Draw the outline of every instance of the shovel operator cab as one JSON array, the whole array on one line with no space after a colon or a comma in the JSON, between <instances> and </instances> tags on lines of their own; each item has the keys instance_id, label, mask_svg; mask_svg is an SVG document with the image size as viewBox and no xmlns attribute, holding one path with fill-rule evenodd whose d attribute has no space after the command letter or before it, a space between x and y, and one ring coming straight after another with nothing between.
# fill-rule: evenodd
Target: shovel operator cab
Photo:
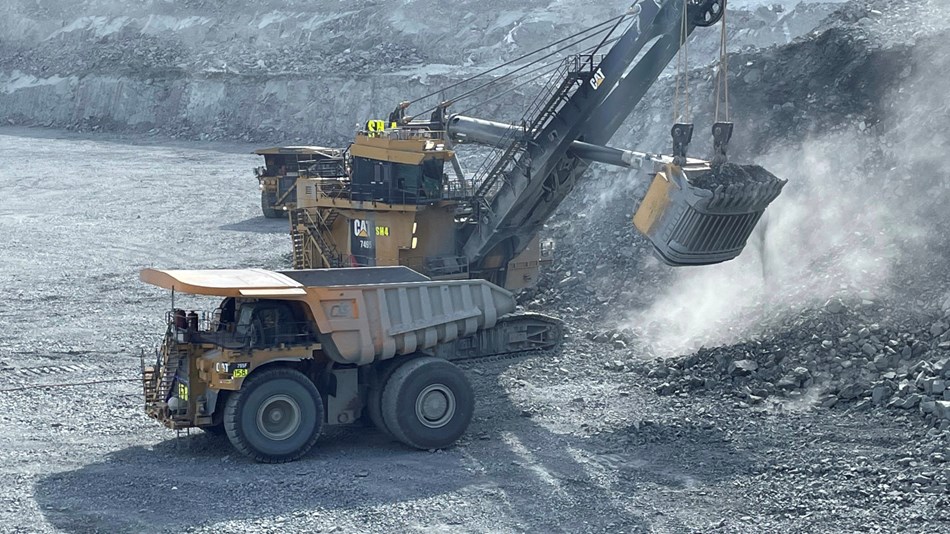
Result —
<instances>
[{"instance_id":1,"label":"shovel operator cab","mask_svg":"<svg viewBox=\"0 0 950 534\"><path fill-rule=\"evenodd\" d=\"M510 292L483 280L434 281L405 267L272 272L258 269L185 271L143 270L140 276L144 282L180 293L222 297L215 311L205 314L173 308L168 314L166 332L152 365L142 367L146 413L172 429L197 428L226 435L238 451L260 462L281 462L296 459L311 449L324 425L350 424L365 414L382 431L410 446L426 450L452 445L466 430L473 413L473 391L466 377L450 359L465 356L464 343L479 338L523 347L524 339L506 330L505 316L516 309Z\"/></svg>"}]
</instances>

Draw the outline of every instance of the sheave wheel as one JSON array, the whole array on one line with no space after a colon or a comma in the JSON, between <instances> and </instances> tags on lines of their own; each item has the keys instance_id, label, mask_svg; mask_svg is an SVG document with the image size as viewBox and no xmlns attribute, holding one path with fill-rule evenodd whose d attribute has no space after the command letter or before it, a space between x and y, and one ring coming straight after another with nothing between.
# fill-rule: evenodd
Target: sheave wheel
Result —
<instances>
[{"instance_id":1,"label":"sheave wheel","mask_svg":"<svg viewBox=\"0 0 950 534\"><path fill-rule=\"evenodd\" d=\"M474 394L471 386L461 369L448 361L431 357L420 357L404 363L397 367L384 386L382 396L382 414L387 428L396 439L410 446L421 449L438 449L450 446L465 432L471 420L474 407Z\"/></svg>"},{"instance_id":2,"label":"sheave wheel","mask_svg":"<svg viewBox=\"0 0 950 534\"><path fill-rule=\"evenodd\" d=\"M259 462L277 463L295 460L310 450L319 436L324 418L323 402L314 384L303 374L295 370L284 368L259 371L246 379L241 389L229 395L225 406L224 427L231 443L238 451Z\"/></svg>"},{"instance_id":3,"label":"sheave wheel","mask_svg":"<svg viewBox=\"0 0 950 534\"><path fill-rule=\"evenodd\" d=\"M283 210L279 210L271 207L277 200L276 196L265 191L261 191L261 207L263 215L267 218L281 218L284 214Z\"/></svg>"}]
</instances>

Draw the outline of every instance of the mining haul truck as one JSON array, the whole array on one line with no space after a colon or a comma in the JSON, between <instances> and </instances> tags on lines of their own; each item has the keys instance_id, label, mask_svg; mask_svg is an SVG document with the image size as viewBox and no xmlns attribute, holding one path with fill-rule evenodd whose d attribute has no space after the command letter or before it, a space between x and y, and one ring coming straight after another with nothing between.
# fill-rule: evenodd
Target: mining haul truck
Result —
<instances>
[{"instance_id":1,"label":"mining haul truck","mask_svg":"<svg viewBox=\"0 0 950 534\"><path fill-rule=\"evenodd\" d=\"M333 162L339 161L343 150L316 146L288 146L257 149L254 154L263 156L265 165L254 168L254 174L258 181L261 194L261 213L267 218L287 217L288 212L296 208L296 188L301 169L309 169L328 161ZM322 167L322 173L328 176L334 175L330 168ZM341 165L338 174L342 176L343 170Z\"/></svg>"},{"instance_id":2,"label":"mining haul truck","mask_svg":"<svg viewBox=\"0 0 950 534\"><path fill-rule=\"evenodd\" d=\"M311 448L323 424L347 424L366 414L378 428L410 446L426 449L448 446L464 432L472 413L472 391L453 361L556 347L562 337L559 321L539 314L516 313L512 291L535 284L546 251L537 237L543 225L594 161L635 169L646 165L653 178L632 223L649 239L660 259L672 266L705 265L736 258L768 204L778 196L785 183L760 167L736 165L725 161L732 123L713 124L714 155L710 161L686 157L693 126L686 121L672 125L672 155L645 154L605 146L696 27L712 26L722 18L725 0L641 0L629 11L578 35L580 41L596 35L596 45L555 65L557 84L545 89L518 124L499 123L448 112L451 102L442 102L424 119L408 116L410 103L401 103L386 121L369 121L350 147L298 168L296 206L291 212L294 270L276 273L264 271L142 271L143 281L178 292L225 297L216 312L206 316L172 307L165 337L152 366L143 369L147 412L173 429L196 427L225 432L238 450L262 462L294 460ZM455 145L471 142L497 147L480 171L466 177L455 155Z\"/></svg>"},{"instance_id":3,"label":"mining haul truck","mask_svg":"<svg viewBox=\"0 0 950 534\"><path fill-rule=\"evenodd\" d=\"M173 308L168 312L166 333L153 366L143 366L146 413L173 429L201 428L213 433L225 433L238 451L260 462L281 462L296 459L312 447L324 425L350 424L366 415L378 429L415 448L436 449L451 445L464 433L473 415L473 391L464 373L453 362L491 353L499 354L524 351L546 345L549 341L528 336L518 325L513 294L485 280L434 281L405 267L276 271L256 269L230 270L142 270L140 277L144 282L180 293L223 297L214 312L204 313Z\"/></svg>"}]
</instances>

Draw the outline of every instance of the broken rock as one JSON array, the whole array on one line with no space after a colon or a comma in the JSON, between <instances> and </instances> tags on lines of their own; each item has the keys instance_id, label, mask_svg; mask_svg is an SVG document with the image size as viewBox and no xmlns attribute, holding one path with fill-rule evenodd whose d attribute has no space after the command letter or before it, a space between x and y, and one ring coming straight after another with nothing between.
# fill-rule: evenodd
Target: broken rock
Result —
<instances>
[{"instance_id":1,"label":"broken rock","mask_svg":"<svg viewBox=\"0 0 950 534\"><path fill-rule=\"evenodd\" d=\"M890 390L886 386L880 385L873 388L872 393L872 402L877 405L883 403L890 395Z\"/></svg>"},{"instance_id":2,"label":"broken rock","mask_svg":"<svg viewBox=\"0 0 950 534\"><path fill-rule=\"evenodd\" d=\"M889 405L897 408L906 409L911 409L918 405L921 400L921 396L918 394L913 394L902 399L898 398L893 400Z\"/></svg>"},{"instance_id":3,"label":"broken rock","mask_svg":"<svg viewBox=\"0 0 950 534\"><path fill-rule=\"evenodd\" d=\"M838 393L838 398L842 400L849 400L854 399L861 396L865 391L865 387L859 384L849 384L841 389Z\"/></svg>"},{"instance_id":4,"label":"broken rock","mask_svg":"<svg viewBox=\"0 0 950 534\"><path fill-rule=\"evenodd\" d=\"M950 421L950 401L938 400L939 401L934 401L933 412L936 416Z\"/></svg>"},{"instance_id":5,"label":"broken rock","mask_svg":"<svg viewBox=\"0 0 950 534\"><path fill-rule=\"evenodd\" d=\"M946 381L942 379L934 379L931 383L931 393L934 395L939 395L943 393L946 389Z\"/></svg>"},{"instance_id":6,"label":"broken rock","mask_svg":"<svg viewBox=\"0 0 950 534\"><path fill-rule=\"evenodd\" d=\"M828 300L824 305L824 309L828 312L832 314L837 314L841 313L845 310L845 306L841 300L836 298ZM950 297L948 297L948 302L950 302Z\"/></svg>"},{"instance_id":7,"label":"broken rock","mask_svg":"<svg viewBox=\"0 0 950 534\"><path fill-rule=\"evenodd\" d=\"M731 376L747 376L758 370L758 364L752 360L738 360L730 363L728 371Z\"/></svg>"},{"instance_id":8,"label":"broken rock","mask_svg":"<svg viewBox=\"0 0 950 534\"><path fill-rule=\"evenodd\" d=\"M775 385L776 388L784 390L791 390L799 388L799 381L798 379L788 375L786 375L779 380Z\"/></svg>"},{"instance_id":9,"label":"broken rock","mask_svg":"<svg viewBox=\"0 0 950 534\"><path fill-rule=\"evenodd\" d=\"M948 324L941 321L938 321L933 324L930 329L930 332L933 337L938 337L948 330Z\"/></svg>"}]
</instances>

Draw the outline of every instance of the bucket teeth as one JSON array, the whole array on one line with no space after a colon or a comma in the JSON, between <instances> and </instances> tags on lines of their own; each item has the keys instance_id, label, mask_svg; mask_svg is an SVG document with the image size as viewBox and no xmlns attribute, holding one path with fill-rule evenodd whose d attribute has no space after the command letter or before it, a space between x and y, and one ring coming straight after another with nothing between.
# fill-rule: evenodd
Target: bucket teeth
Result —
<instances>
[{"instance_id":1,"label":"bucket teeth","mask_svg":"<svg viewBox=\"0 0 950 534\"><path fill-rule=\"evenodd\" d=\"M787 181L775 177L769 173L770 179L764 182L754 183L719 185L712 191L712 195L703 209L708 212L714 212L722 214L758 211L764 210L780 193Z\"/></svg>"}]
</instances>

